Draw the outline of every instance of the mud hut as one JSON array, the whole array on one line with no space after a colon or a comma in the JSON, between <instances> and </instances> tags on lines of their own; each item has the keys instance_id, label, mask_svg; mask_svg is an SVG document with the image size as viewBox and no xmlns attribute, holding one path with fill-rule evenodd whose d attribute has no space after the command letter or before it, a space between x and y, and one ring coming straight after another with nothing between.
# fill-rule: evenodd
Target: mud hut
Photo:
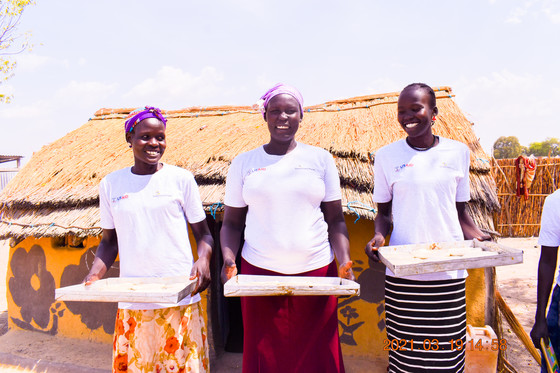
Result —
<instances>
[{"instance_id":1,"label":"mud hut","mask_svg":"<svg viewBox=\"0 0 560 373\"><path fill-rule=\"evenodd\" d=\"M132 109L101 109L85 124L37 152L0 196L1 215L0 238L12 238L7 279L8 285L9 327L33 330L77 338L110 342L116 305L112 304L88 304L77 302L57 302L54 298L54 288L80 282L87 272L100 239L98 200L98 184L103 177L114 170L132 165L133 159L124 140L123 120ZM366 359L386 359L383 290L384 266L369 262L362 249L373 234L376 207L372 200L374 162L376 149L405 137L396 119L397 92L332 101L305 108L304 119L296 137L298 141L326 149L334 156L340 175L343 194L342 200L349 230L354 271L362 287L361 295L339 300L339 321L344 355ZM167 148L162 161L188 169L195 175L211 228L218 243L226 175L231 161L237 154L259 146L268 141L268 131L261 115L250 107L216 106L167 111ZM492 212L499 208L488 157L482 149L472 129L472 125L455 102L450 87L435 88L439 110L435 133L467 144L471 151L470 183L471 191L470 213L481 228L493 231ZM204 298L214 353L219 353L224 347L233 350L239 345L238 322L231 310L235 308L223 299L219 281L214 282ZM467 282L468 322L476 326L488 325L493 309L492 276L483 270L473 270ZM220 255L216 249L212 266L214 280L219 279ZM114 268L109 275L117 275L118 268Z\"/></svg>"}]
</instances>

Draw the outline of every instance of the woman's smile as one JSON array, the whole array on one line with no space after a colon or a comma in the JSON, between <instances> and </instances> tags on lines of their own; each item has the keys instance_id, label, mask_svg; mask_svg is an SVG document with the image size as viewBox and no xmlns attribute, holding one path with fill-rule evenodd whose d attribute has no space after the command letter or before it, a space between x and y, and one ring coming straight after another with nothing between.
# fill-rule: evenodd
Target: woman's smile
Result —
<instances>
[{"instance_id":1,"label":"woman's smile","mask_svg":"<svg viewBox=\"0 0 560 373\"><path fill-rule=\"evenodd\" d=\"M156 157L160 155L160 151L156 150L147 150L146 152L149 156Z\"/></svg>"},{"instance_id":2,"label":"woman's smile","mask_svg":"<svg viewBox=\"0 0 560 373\"><path fill-rule=\"evenodd\" d=\"M138 123L132 132L127 134L127 138L132 148L135 160L135 166L133 172L141 174L149 174L155 172L159 166L159 162L166 148L165 133L165 124L158 119L154 118L147 118Z\"/></svg>"},{"instance_id":3,"label":"woman's smile","mask_svg":"<svg viewBox=\"0 0 560 373\"><path fill-rule=\"evenodd\" d=\"M294 147L296 143L294 137L297 132L302 119L301 114L301 109L297 100L289 94L279 94L269 101L266 113L266 119L271 138L270 142L267 146L267 151L271 151L273 155L278 150L274 150L274 146L281 145L282 151L280 151L281 154L286 151L285 146ZM272 144L273 149L269 148Z\"/></svg>"}]
</instances>

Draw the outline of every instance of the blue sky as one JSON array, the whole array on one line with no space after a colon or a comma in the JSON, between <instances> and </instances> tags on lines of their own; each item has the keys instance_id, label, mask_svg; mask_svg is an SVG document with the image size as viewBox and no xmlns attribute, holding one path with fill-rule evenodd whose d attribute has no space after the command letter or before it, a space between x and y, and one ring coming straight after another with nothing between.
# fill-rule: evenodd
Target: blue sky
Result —
<instances>
[{"instance_id":1,"label":"blue sky","mask_svg":"<svg viewBox=\"0 0 560 373\"><path fill-rule=\"evenodd\" d=\"M268 87L277 82L289 83L301 89L306 104L318 104L329 100L401 90L408 83L420 81L435 86L451 86L456 95L455 100L474 124L474 129L487 153L498 136L517 136L523 146L550 137L560 138L560 125L557 112L560 105L560 52L558 46L560 35L560 0L466 0L386 1L366 0L346 1L286 0L282 1L248 0L215 1L143 0L37 0L37 4L25 11L19 30L32 32L33 50L15 57L18 64L14 77L0 87L1 92L14 94L11 104L0 104L0 124L6 136L0 147L0 154L23 154L27 161L32 153L85 123L98 108L155 105L167 110L200 105L252 105Z\"/></svg>"}]
</instances>

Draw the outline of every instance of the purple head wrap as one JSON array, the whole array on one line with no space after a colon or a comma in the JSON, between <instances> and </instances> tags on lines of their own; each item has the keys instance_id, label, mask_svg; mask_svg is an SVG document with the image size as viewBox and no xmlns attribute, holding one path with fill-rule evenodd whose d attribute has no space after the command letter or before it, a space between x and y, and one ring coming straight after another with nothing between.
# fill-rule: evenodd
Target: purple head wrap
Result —
<instances>
[{"instance_id":1,"label":"purple head wrap","mask_svg":"<svg viewBox=\"0 0 560 373\"><path fill-rule=\"evenodd\" d=\"M262 113L264 118L266 119L265 114L269 101L274 97L280 94L287 94L295 98L298 103L300 107L300 114L304 115L303 114L303 98L300 92L295 88L291 86L280 83L278 83L267 91L260 99L257 103L258 107Z\"/></svg>"},{"instance_id":2,"label":"purple head wrap","mask_svg":"<svg viewBox=\"0 0 560 373\"><path fill-rule=\"evenodd\" d=\"M151 107L147 107L137 109L131 112L127 117L125 121L125 132L131 132L138 123L145 119L150 118L155 118L163 122L165 128L167 120L164 116L159 108Z\"/></svg>"}]
</instances>

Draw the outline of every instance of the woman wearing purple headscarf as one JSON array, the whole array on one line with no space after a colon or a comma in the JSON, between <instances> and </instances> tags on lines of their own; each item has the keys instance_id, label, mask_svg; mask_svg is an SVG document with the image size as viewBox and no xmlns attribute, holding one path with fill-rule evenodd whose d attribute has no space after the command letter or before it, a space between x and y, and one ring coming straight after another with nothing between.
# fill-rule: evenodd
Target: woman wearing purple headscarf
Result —
<instances>
[{"instance_id":1,"label":"woman wearing purple headscarf","mask_svg":"<svg viewBox=\"0 0 560 373\"><path fill-rule=\"evenodd\" d=\"M238 156L232 161L227 178L224 219L220 237L224 262L222 281L226 281L237 273L235 260L243 236L244 240L240 273L257 275L342 277L354 280L349 253L348 234L342 211L339 177L332 155L326 150L296 142L295 136L303 117L303 98L294 87L278 84L261 97L263 115L270 133L270 140L267 144ZM338 332L337 299L331 296L271 297L241 297L244 331L243 372L344 372ZM340 265L337 270L335 255Z\"/></svg>"},{"instance_id":2,"label":"woman wearing purple headscarf","mask_svg":"<svg viewBox=\"0 0 560 373\"><path fill-rule=\"evenodd\" d=\"M134 156L134 165L111 173L101 180L99 193L102 236L91 270L84 280L87 285L101 278L119 255L121 277L162 277L191 275L191 279L198 278L198 284L193 294L176 303L119 303L115 327L113 349L113 372L207 372L209 368L208 344L199 295L210 283L210 272L209 265L212 251L213 239L208 228L197 185L192 174L187 170L159 162L166 148L165 130L167 121L158 108L147 107L131 113L125 122L125 136ZM194 262L187 229L187 222L191 228L197 244L198 260Z\"/></svg>"}]
</instances>

